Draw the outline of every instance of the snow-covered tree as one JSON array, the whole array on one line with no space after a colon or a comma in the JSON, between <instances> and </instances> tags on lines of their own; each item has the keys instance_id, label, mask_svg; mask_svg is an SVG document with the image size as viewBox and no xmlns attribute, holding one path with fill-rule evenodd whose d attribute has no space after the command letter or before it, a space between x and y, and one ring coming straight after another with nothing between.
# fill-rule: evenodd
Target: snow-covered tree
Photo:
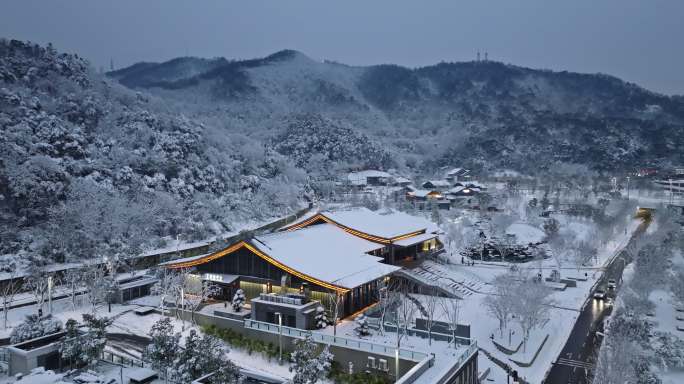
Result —
<instances>
[{"instance_id":1,"label":"snow-covered tree","mask_svg":"<svg viewBox=\"0 0 684 384\"><path fill-rule=\"evenodd\" d=\"M83 277L84 269L80 268L68 268L64 273L62 279L62 285L68 290L69 296L71 302L72 310L76 310L76 297L79 292L79 289L83 286L82 281Z\"/></svg>"},{"instance_id":2,"label":"snow-covered tree","mask_svg":"<svg viewBox=\"0 0 684 384\"><path fill-rule=\"evenodd\" d=\"M27 276L24 277L24 282L23 286L31 292L35 299L37 304L37 308L42 311L45 302L48 298L49 292L49 279L53 278L53 275L47 272L44 267L43 267L34 264L29 268Z\"/></svg>"},{"instance_id":3,"label":"snow-covered tree","mask_svg":"<svg viewBox=\"0 0 684 384\"><path fill-rule=\"evenodd\" d=\"M316 307L315 323L317 328L319 329L323 329L327 327L329 323L328 320L325 309L321 306Z\"/></svg>"},{"instance_id":4,"label":"snow-covered tree","mask_svg":"<svg viewBox=\"0 0 684 384\"><path fill-rule=\"evenodd\" d=\"M27 315L24 321L12 329L10 336L10 342L13 344L47 335L56 333L62 330L63 326L61 321L54 318L49 314L41 317L35 314Z\"/></svg>"},{"instance_id":5,"label":"snow-covered tree","mask_svg":"<svg viewBox=\"0 0 684 384\"><path fill-rule=\"evenodd\" d=\"M196 321L195 320L194 316L196 312L204 302L210 298L220 294L220 287L214 283L201 280L199 276L193 275L188 275L184 283L185 303L190 309L192 322Z\"/></svg>"},{"instance_id":6,"label":"snow-covered tree","mask_svg":"<svg viewBox=\"0 0 684 384\"><path fill-rule=\"evenodd\" d=\"M226 358L228 351L224 343L219 339L211 335L204 335L201 338L195 329L191 329L189 334L185 339L184 346L176 354L169 372L169 376L173 381L184 383L191 382L207 374L214 373L209 381L214 384L227 384L240 383L242 376L237 368L231 361Z\"/></svg>"},{"instance_id":7,"label":"snow-covered tree","mask_svg":"<svg viewBox=\"0 0 684 384\"><path fill-rule=\"evenodd\" d=\"M182 274L174 269L162 268L156 271L156 275L158 280L156 284L152 287L151 292L152 294L160 296L159 304L163 315L164 313L165 303L168 298L174 298L180 294L179 288L182 283Z\"/></svg>"},{"instance_id":8,"label":"snow-covered tree","mask_svg":"<svg viewBox=\"0 0 684 384\"><path fill-rule=\"evenodd\" d=\"M512 288L515 283L515 277L509 273L510 274L499 275L494 279L492 284L495 290L494 293L486 297L483 303L488 312L498 320L499 324L500 335L503 336L503 330L508 327L508 321L513 311L513 307L515 298L513 297L515 294Z\"/></svg>"},{"instance_id":9,"label":"snow-covered tree","mask_svg":"<svg viewBox=\"0 0 684 384\"><path fill-rule=\"evenodd\" d=\"M180 342L181 334L175 332L170 319L166 317L154 323L149 333L150 339L150 343L144 351L144 356L146 360L150 362L152 367L165 375L167 371L172 365L180 348Z\"/></svg>"},{"instance_id":10,"label":"snow-covered tree","mask_svg":"<svg viewBox=\"0 0 684 384\"><path fill-rule=\"evenodd\" d=\"M684 268L678 268L675 272L673 276L670 280L670 289L675 299L678 301L679 305L684 305Z\"/></svg>"},{"instance_id":11,"label":"snow-covered tree","mask_svg":"<svg viewBox=\"0 0 684 384\"><path fill-rule=\"evenodd\" d=\"M365 337L370 335L371 334L368 323L367 317L363 314L361 314L355 318L355 326L354 330L356 334L360 337Z\"/></svg>"},{"instance_id":12,"label":"snow-covered tree","mask_svg":"<svg viewBox=\"0 0 684 384\"><path fill-rule=\"evenodd\" d=\"M106 268L101 264L94 263L87 266L83 273L82 280L85 290L85 296L91 310L91 314L95 314L98 307L106 301L109 291L108 285L106 283Z\"/></svg>"},{"instance_id":13,"label":"snow-covered tree","mask_svg":"<svg viewBox=\"0 0 684 384\"><path fill-rule=\"evenodd\" d=\"M512 311L515 315L517 321L521 328L523 337L523 350L525 350L531 331L546 322L548 319L550 308L552 301L550 297L552 291L545 285L526 278L523 278L517 285L511 288L515 291L514 300Z\"/></svg>"},{"instance_id":14,"label":"snow-covered tree","mask_svg":"<svg viewBox=\"0 0 684 384\"><path fill-rule=\"evenodd\" d=\"M684 340L668 332L657 332L654 336L654 346L656 362L661 367L665 369L676 370L684 368Z\"/></svg>"},{"instance_id":15,"label":"snow-covered tree","mask_svg":"<svg viewBox=\"0 0 684 384\"><path fill-rule=\"evenodd\" d=\"M72 368L73 366L80 367L88 363L89 359L81 339L82 333L79 329L78 321L69 318L65 324L65 331L66 333L59 346L60 358L69 363L69 367Z\"/></svg>"},{"instance_id":16,"label":"snow-covered tree","mask_svg":"<svg viewBox=\"0 0 684 384\"><path fill-rule=\"evenodd\" d=\"M319 347L313 340L309 334L306 337L295 341L295 348L291 355L291 365L288 369L295 374L292 379L292 384L312 384L316 383L322 378L326 376L331 367L334 356L330 353L327 346L319 353Z\"/></svg>"},{"instance_id":17,"label":"snow-covered tree","mask_svg":"<svg viewBox=\"0 0 684 384\"><path fill-rule=\"evenodd\" d=\"M11 306L17 293L19 293L21 289L21 282L17 278L17 267L13 264L9 266L9 272L6 279L2 283L0 286L0 295L2 295L2 301L1 301L3 316L3 329L7 329L8 318L8 314Z\"/></svg>"},{"instance_id":18,"label":"snow-covered tree","mask_svg":"<svg viewBox=\"0 0 684 384\"><path fill-rule=\"evenodd\" d=\"M543 229L545 233L548 240L552 239L559 233L560 229L560 223L554 218L550 218L546 220L545 220L543 224Z\"/></svg>"},{"instance_id":19,"label":"snow-covered tree","mask_svg":"<svg viewBox=\"0 0 684 384\"><path fill-rule=\"evenodd\" d=\"M112 324L113 319L106 317L100 317L90 314L83 314L83 321L87 331L80 337L82 347L88 359L88 364L94 364L101 355L107 341L107 328Z\"/></svg>"},{"instance_id":20,"label":"snow-covered tree","mask_svg":"<svg viewBox=\"0 0 684 384\"><path fill-rule=\"evenodd\" d=\"M236 312L240 312L246 301L246 298L243 290L242 289L238 289L235 293L232 300L232 306L234 311Z\"/></svg>"}]
</instances>

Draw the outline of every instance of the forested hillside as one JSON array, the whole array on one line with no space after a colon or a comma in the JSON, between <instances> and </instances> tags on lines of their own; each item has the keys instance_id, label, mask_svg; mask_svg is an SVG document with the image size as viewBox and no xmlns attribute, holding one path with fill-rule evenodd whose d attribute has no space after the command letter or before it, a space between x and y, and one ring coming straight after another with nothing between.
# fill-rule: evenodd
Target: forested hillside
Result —
<instances>
[{"instance_id":1,"label":"forested hillside","mask_svg":"<svg viewBox=\"0 0 684 384\"><path fill-rule=\"evenodd\" d=\"M37 261L68 261L85 258L134 254L148 248L163 245L163 239L181 234L185 240L200 239L231 230L236 223L278 215L297 205L304 193L305 174L294 167L290 160L243 134L226 132L212 123L188 118L156 97L132 91L92 71L86 61L76 55L58 53L53 48L15 41L0 40L0 255L25 253Z\"/></svg>"},{"instance_id":2,"label":"forested hillside","mask_svg":"<svg viewBox=\"0 0 684 384\"><path fill-rule=\"evenodd\" d=\"M323 118L312 121L321 135L330 124L348 127L385 146L395 166L425 169L457 163L484 170L503 167L535 172L559 162L577 164L599 171L621 170L640 165L667 165L684 161L684 98L660 95L610 76L536 70L493 62L441 63L433 66L411 69L393 65L354 67L336 63L315 61L296 51L282 51L263 59L224 62L214 59L210 68L201 72L207 61L194 58L183 58L160 64L146 63L143 73L134 67L113 72L112 76L129 87L148 90L170 100L185 101L178 107L197 117L212 116L261 139L277 137L290 129L289 118L292 114L314 113ZM173 67L194 68L190 76L168 76ZM353 164L357 159L355 154L345 161ZM169 79L150 82L152 77Z\"/></svg>"},{"instance_id":3,"label":"forested hillside","mask_svg":"<svg viewBox=\"0 0 684 384\"><path fill-rule=\"evenodd\" d=\"M482 172L506 167L534 174L559 164L600 171L613 171L647 164L666 165L684 162L684 99L656 94L609 76L535 70L492 62L444 63L414 70L392 65L361 67L316 61L296 51L282 51L262 59L243 60L180 58L163 63L141 63L103 75L94 72L84 59L30 43L1 40L0 51L0 254L26 253L39 260L65 261L107 254L129 254L164 244L164 240L182 233L187 239L199 239L235 229L235 224L281 214L301 204L309 190L331 185L330 181L346 170L366 168L399 169L407 175L429 174L444 165L464 165Z\"/></svg>"}]
</instances>

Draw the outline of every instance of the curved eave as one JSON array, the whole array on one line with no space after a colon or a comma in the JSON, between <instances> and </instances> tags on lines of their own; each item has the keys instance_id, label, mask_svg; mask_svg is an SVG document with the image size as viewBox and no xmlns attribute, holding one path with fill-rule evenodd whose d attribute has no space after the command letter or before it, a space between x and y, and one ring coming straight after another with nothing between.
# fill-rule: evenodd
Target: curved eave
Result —
<instances>
[{"instance_id":1,"label":"curved eave","mask_svg":"<svg viewBox=\"0 0 684 384\"><path fill-rule=\"evenodd\" d=\"M347 232L357 237L373 242L383 244L391 244L396 241L408 238L425 233L425 229L420 230L389 238L377 236L353 229L333 220L326 216L320 213L319 213L306 220L281 229L283 231L292 231L307 227L319 220L323 220L327 223L334 225Z\"/></svg>"},{"instance_id":2,"label":"curved eave","mask_svg":"<svg viewBox=\"0 0 684 384\"><path fill-rule=\"evenodd\" d=\"M350 289L325 282L293 269L279 262L250 244L244 241L241 241L224 249L195 260L166 265L165 268L174 269L188 268L207 263L225 256L234 252L244 247L274 266L291 274L311 283L333 290L340 293L345 293L351 290Z\"/></svg>"}]
</instances>

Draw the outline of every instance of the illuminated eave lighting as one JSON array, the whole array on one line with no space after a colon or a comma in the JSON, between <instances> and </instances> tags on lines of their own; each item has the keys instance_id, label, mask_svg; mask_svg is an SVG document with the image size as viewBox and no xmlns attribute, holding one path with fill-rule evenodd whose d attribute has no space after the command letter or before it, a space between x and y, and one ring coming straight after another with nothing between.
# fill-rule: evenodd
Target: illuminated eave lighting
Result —
<instances>
[{"instance_id":1,"label":"illuminated eave lighting","mask_svg":"<svg viewBox=\"0 0 684 384\"><path fill-rule=\"evenodd\" d=\"M317 279L295 270L281 263L244 241L241 241L225 249L209 255L205 257L190 261L167 265L166 268L173 269L177 269L188 268L203 264L222 257L234 252L243 247L248 249L255 254L274 266L287 272L304 280L335 291L341 293L345 293L351 290L350 289L334 285Z\"/></svg>"},{"instance_id":2,"label":"illuminated eave lighting","mask_svg":"<svg viewBox=\"0 0 684 384\"><path fill-rule=\"evenodd\" d=\"M420 230L391 238L387 238L376 236L363 232L354 229L343 225L331 219L324 215L319 213L307 220L289 227L284 228L283 230L292 231L306 227L310 225L318 220L322 220L339 228L355 236L374 242L384 244L390 244L396 241L411 237L425 233L425 229Z\"/></svg>"}]
</instances>

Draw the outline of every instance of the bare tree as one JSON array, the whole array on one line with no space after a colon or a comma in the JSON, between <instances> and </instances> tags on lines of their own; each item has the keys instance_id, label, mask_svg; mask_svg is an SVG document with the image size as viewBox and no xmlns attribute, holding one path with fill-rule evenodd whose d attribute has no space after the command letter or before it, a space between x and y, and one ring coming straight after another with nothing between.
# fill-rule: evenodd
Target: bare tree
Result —
<instances>
[{"instance_id":1,"label":"bare tree","mask_svg":"<svg viewBox=\"0 0 684 384\"><path fill-rule=\"evenodd\" d=\"M567 246L566 242L564 238L559 236L555 236L548 244L551 250L551 255L556 265L558 273L557 278L560 278L561 274L561 271L565 261L567 253Z\"/></svg>"},{"instance_id":2,"label":"bare tree","mask_svg":"<svg viewBox=\"0 0 684 384\"><path fill-rule=\"evenodd\" d=\"M179 287L182 283L182 275L176 270L172 269L162 268L157 273L158 282L152 287L152 293L160 296L160 308L163 316L165 310L164 305L167 298L175 297L179 291Z\"/></svg>"},{"instance_id":3,"label":"bare tree","mask_svg":"<svg viewBox=\"0 0 684 384\"><path fill-rule=\"evenodd\" d=\"M96 263L92 263L84 269L83 276L83 282L85 289L85 297L91 308L91 312L94 316L98 307L105 302L108 292L108 286L105 281L106 272L106 268L104 265Z\"/></svg>"},{"instance_id":4,"label":"bare tree","mask_svg":"<svg viewBox=\"0 0 684 384\"><path fill-rule=\"evenodd\" d=\"M72 306L72 310L76 310L76 297L80 288L82 287L82 283L84 276L84 268L71 268L66 270L62 278L62 284L67 288Z\"/></svg>"},{"instance_id":5,"label":"bare tree","mask_svg":"<svg viewBox=\"0 0 684 384\"><path fill-rule=\"evenodd\" d=\"M185 301L189 306L191 311L191 321L195 323L195 313L206 300L219 294L219 287L215 284L207 281L203 281L200 276L190 275L189 278L185 279L184 287Z\"/></svg>"},{"instance_id":6,"label":"bare tree","mask_svg":"<svg viewBox=\"0 0 684 384\"><path fill-rule=\"evenodd\" d=\"M525 351L526 345L531 331L547 321L550 308L552 301L550 297L551 292L549 288L541 283L524 278L521 282L514 287L515 293L514 298L516 299L513 307L513 311L520 326L523 334L523 351Z\"/></svg>"},{"instance_id":7,"label":"bare tree","mask_svg":"<svg viewBox=\"0 0 684 384\"><path fill-rule=\"evenodd\" d=\"M432 328L435 322L435 317L439 302L439 297L437 291L433 288L431 288L425 297L424 308L426 316L425 323L427 328L429 345L431 345Z\"/></svg>"},{"instance_id":8,"label":"bare tree","mask_svg":"<svg viewBox=\"0 0 684 384\"><path fill-rule=\"evenodd\" d=\"M393 282L389 293L391 302L395 305L394 314L390 319L390 323L396 328L397 336L396 335L397 348L401 347L401 342L408 333L408 327L414 318L416 309L414 302L408 298L408 294L410 291L410 283L402 279Z\"/></svg>"},{"instance_id":9,"label":"bare tree","mask_svg":"<svg viewBox=\"0 0 684 384\"><path fill-rule=\"evenodd\" d=\"M501 338L503 335L503 330L507 328L508 324L508 320L512 312L515 299L513 296L514 292L511 288L515 283L514 277L510 274L506 274L498 276L494 279L493 284L495 291L492 295L486 297L483 303L489 313L495 317L499 322L499 327Z\"/></svg>"},{"instance_id":10,"label":"bare tree","mask_svg":"<svg viewBox=\"0 0 684 384\"><path fill-rule=\"evenodd\" d=\"M383 282L378 288L378 293L379 297L378 303L380 311L380 333L384 335L385 330L384 325L388 309L389 309L392 303L391 299L392 297L389 291L389 287Z\"/></svg>"},{"instance_id":11,"label":"bare tree","mask_svg":"<svg viewBox=\"0 0 684 384\"><path fill-rule=\"evenodd\" d=\"M343 300L343 296L336 291L335 293L329 293L327 296L327 306L332 318L333 324L333 333L336 337L336 328L339 321L340 312L342 308ZM382 303L382 296L381 301Z\"/></svg>"},{"instance_id":12,"label":"bare tree","mask_svg":"<svg viewBox=\"0 0 684 384\"><path fill-rule=\"evenodd\" d=\"M397 307L397 322L400 327L397 330L398 335L397 340L397 347L401 346L400 345L400 339L399 334L403 332L404 337L408 337L408 329L412 323L415 318L417 308L414 302L409 298L409 294L408 290L404 290L406 291L401 292L401 299ZM401 328L402 332L399 332Z\"/></svg>"},{"instance_id":13,"label":"bare tree","mask_svg":"<svg viewBox=\"0 0 684 384\"><path fill-rule=\"evenodd\" d=\"M440 299L440 305L444 313L447 324L449 329L452 333L452 337L454 345L454 348L457 348L456 336L456 332L458 328L459 323L460 309L460 303L458 299L454 299L445 297Z\"/></svg>"},{"instance_id":14,"label":"bare tree","mask_svg":"<svg viewBox=\"0 0 684 384\"><path fill-rule=\"evenodd\" d=\"M3 328L6 329L8 320L8 313L11 307L13 301L16 294L20 292L21 288L21 280L17 278L17 269L15 265L12 265L6 280L4 280L2 285L0 285L0 294L2 294L3 325Z\"/></svg>"},{"instance_id":15,"label":"bare tree","mask_svg":"<svg viewBox=\"0 0 684 384\"><path fill-rule=\"evenodd\" d=\"M42 311L44 304L48 297L50 274L46 272L44 268L36 266L32 266L29 270L27 275L24 279L24 286L31 292L35 299L39 311Z\"/></svg>"},{"instance_id":16,"label":"bare tree","mask_svg":"<svg viewBox=\"0 0 684 384\"><path fill-rule=\"evenodd\" d=\"M674 298L678 301L679 305L684 305L684 268L678 268L676 272L670 281L670 290L672 291Z\"/></svg>"}]
</instances>

